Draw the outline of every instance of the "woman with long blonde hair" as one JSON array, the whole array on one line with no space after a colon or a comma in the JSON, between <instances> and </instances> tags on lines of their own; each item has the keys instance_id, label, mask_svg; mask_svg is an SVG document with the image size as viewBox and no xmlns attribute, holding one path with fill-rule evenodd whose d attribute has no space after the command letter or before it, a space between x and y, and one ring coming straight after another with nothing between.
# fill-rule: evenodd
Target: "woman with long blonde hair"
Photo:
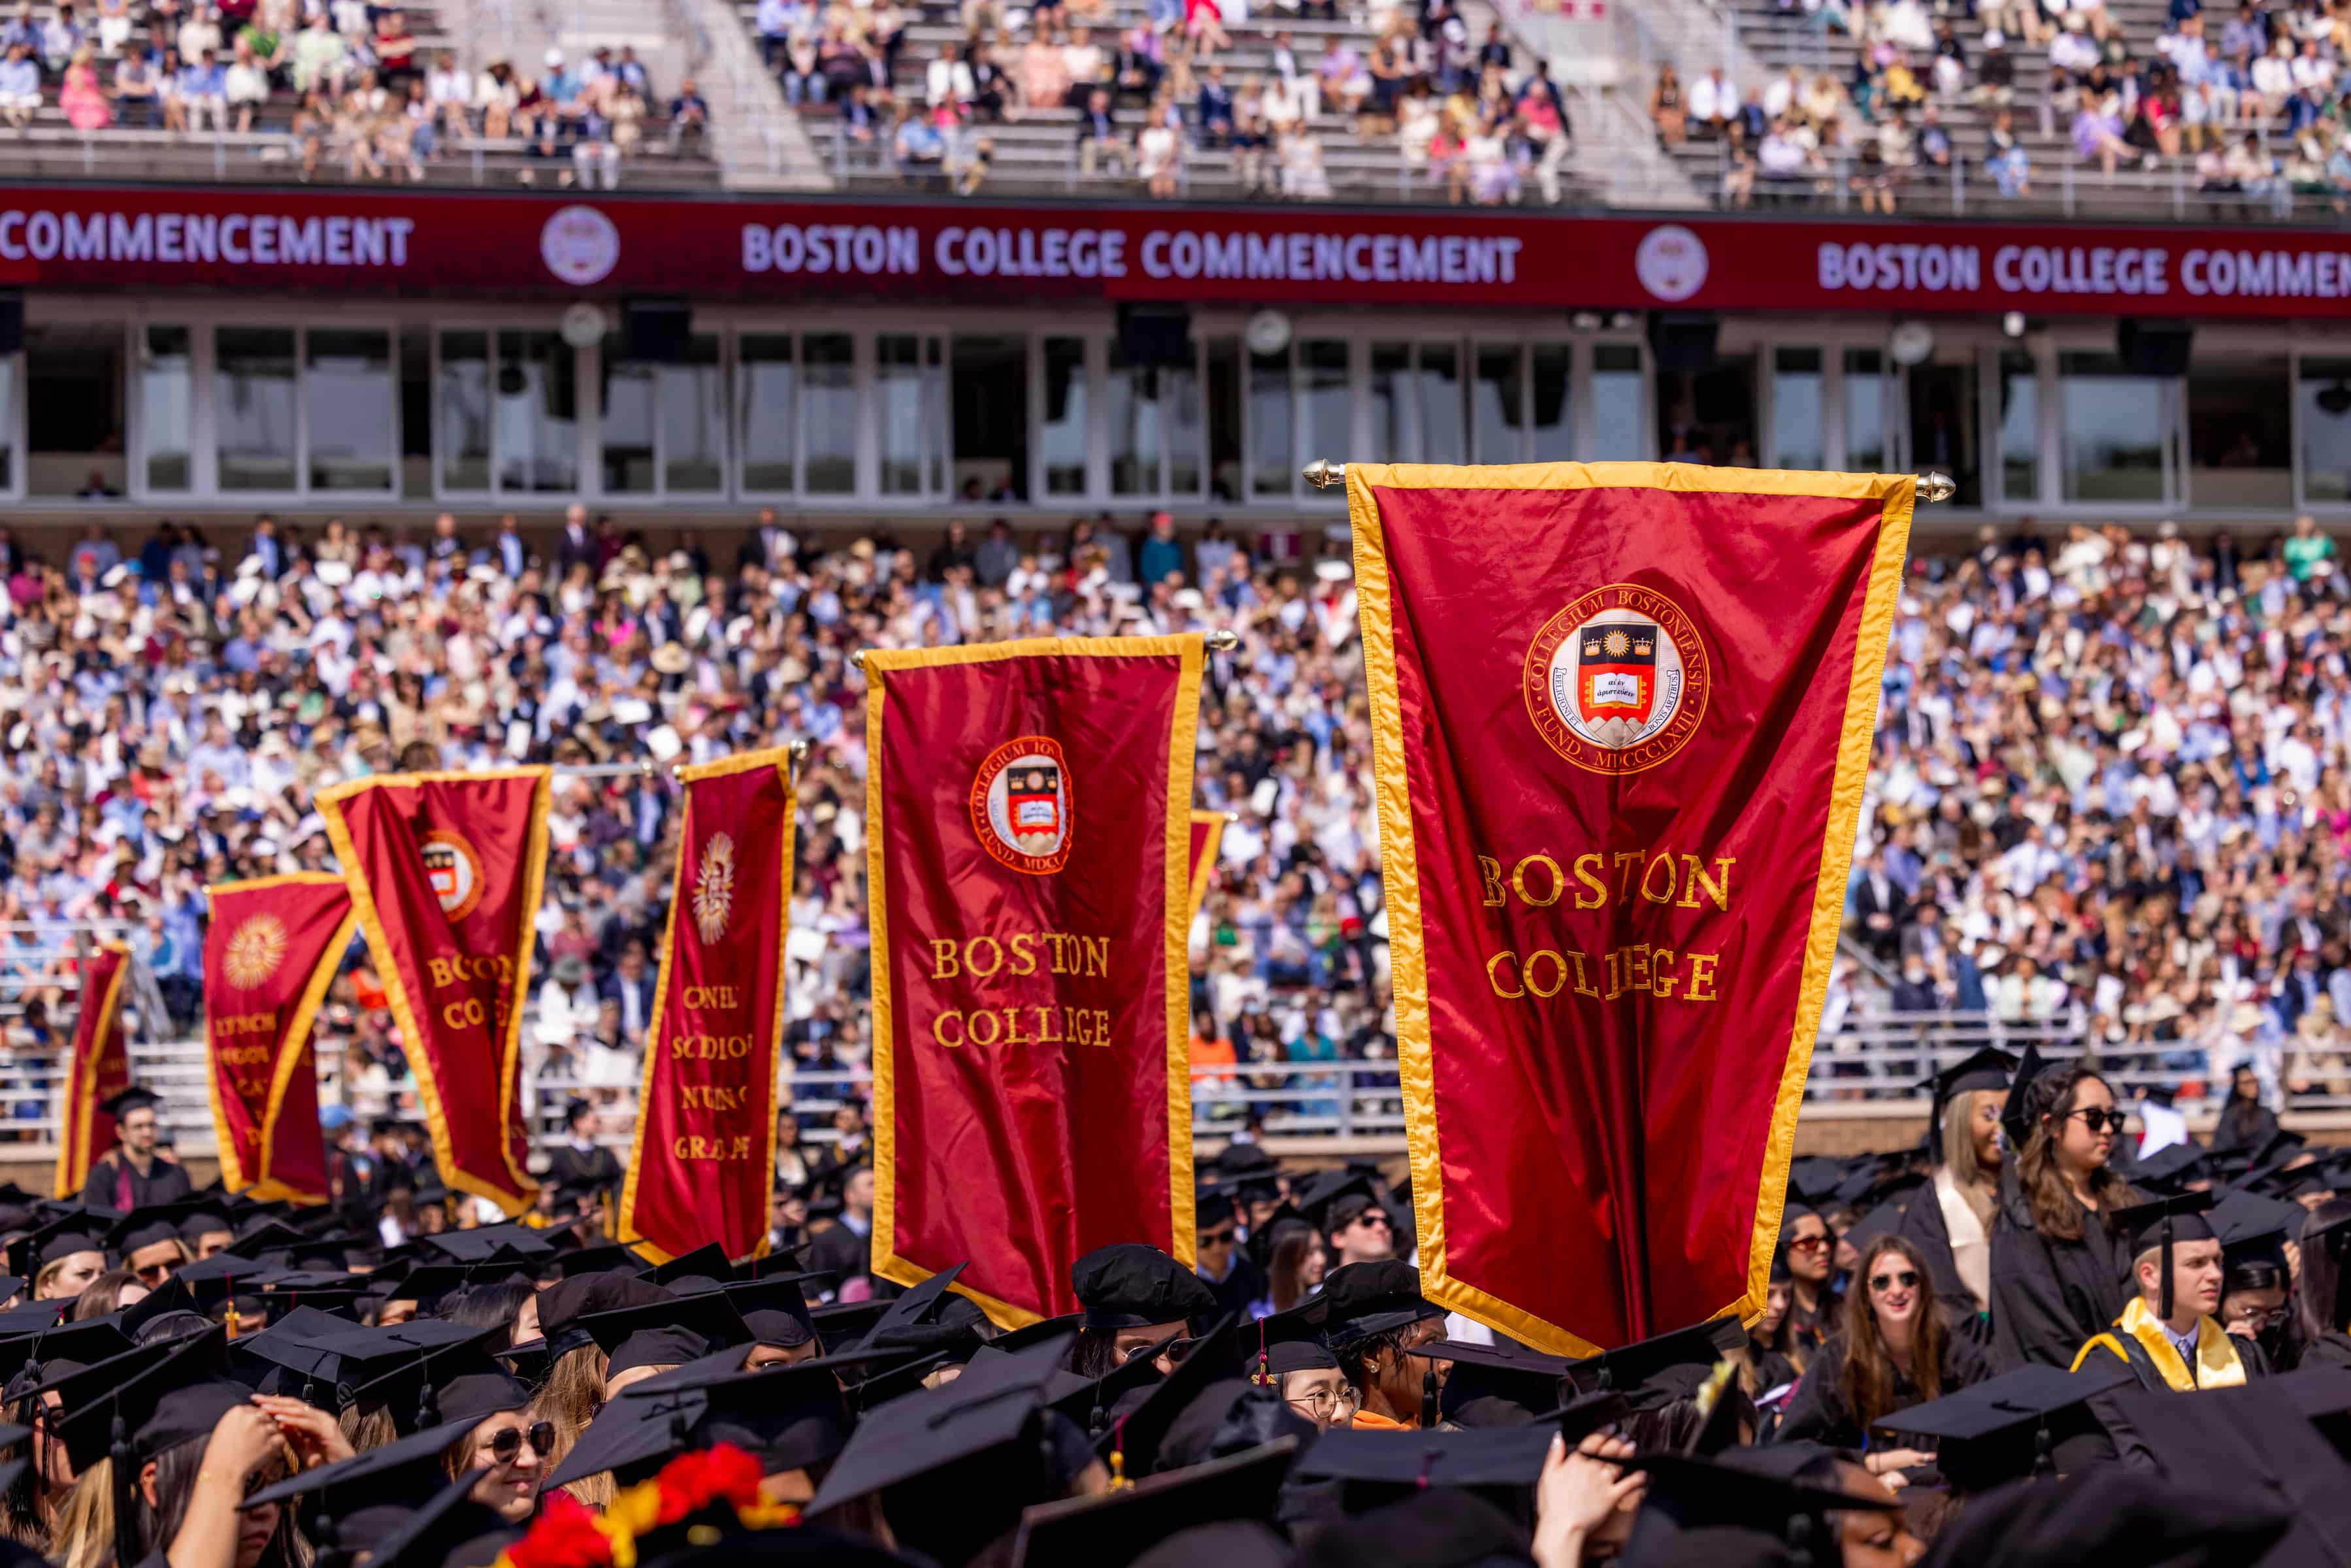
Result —
<instances>
[{"instance_id":1,"label":"woman with long blonde hair","mask_svg":"<svg viewBox=\"0 0 2351 1568\"><path fill-rule=\"evenodd\" d=\"M2009 1053L1987 1047L1939 1074L1926 1085L1932 1096L1929 1144L1935 1167L1930 1186L1911 1200L1896 1230L1917 1249L1932 1276L1939 1304L1951 1324L1981 1343L1990 1337L1991 1233L1999 1206L2003 1157L2001 1120L2016 1061Z\"/></svg>"}]
</instances>

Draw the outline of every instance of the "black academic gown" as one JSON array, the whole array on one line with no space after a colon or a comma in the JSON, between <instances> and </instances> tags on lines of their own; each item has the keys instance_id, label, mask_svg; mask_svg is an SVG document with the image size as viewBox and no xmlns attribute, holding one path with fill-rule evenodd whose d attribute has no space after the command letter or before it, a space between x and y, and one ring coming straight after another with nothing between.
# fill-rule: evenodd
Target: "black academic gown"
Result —
<instances>
[{"instance_id":1,"label":"black academic gown","mask_svg":"<svg viewBox=\"0 0 2351 1568\"><path fill-rule=\"evenodd\" d=\"M127 1166L117 1149L93 1162L78 1197L83 1204L118 1210L175 1203L192 1195L194 1186L185 1168L160 1158L152 1160L148 1174L141 1176L135 1166ZM122 1183L128 1177L130 1203L122 1202Z\"/></svg>"},{"instance_id":2,"label":"black academic gown","mask_svg":"<svg viewBox=\"0 0 2351 1568\"><path fill-rule=\"evenodd\" d=\"M1861 1449L1866 1437L1840 1386L1846 1343L1841 1334L1833 1337L1814 1354L1773 1436L1774 1442L1813 1440L1832 1448ZM1946 1334L1940 1367L1940 1396L1945 1397L1995 1375L1988 1352L1957 1334ZM1924 1402L1919 1392L1908 1376L1897 1374L1892 1412L1906 1410Z\"/></svg>"},{"instance_id":3,"label":"black academic gown","mask_svg":"<svg viewBox=\"0 0 2351 1568\"><path fill-rule=\"evenodd\" d=\"M2083 1239L2073 1242L2044 1239L2032 1226L2029 1205L2011 1188L1995 1218L1991 1239L1992 1322L1994 1362L2003 1372L2033 1364L2070 1367L2084 1343L2107 1329L2135 1293L2126 1240L2112 1233L2098 1216L2085 1214Z\"/></svg>"},{"instance_id":4,"label":"black academic gown","mask_svg":"<svg viewBox=\"0 0 2351 1568\"><path fill-rule=\"evenodd\" d=\"M2119 1321L2085 1344L2079 1352L2075 1370L2087 1373L2114 1367L2116 1356L2134 1376L2137 1387L2158 1391L2193 1392L2195 1388L2168 1380L2149 1347ZM2137 1426L2111 1393L2096 1396L2086 1406L2105 1428L2120 1461L2137 1468L2160 1469L2155 1454L2141 1437ZM2199 1342L2208 1341L2233 1354L2246 1382L2271 1376L2273 1370L2258 1341L2227 1334L2215 1321L2207 1318L2199 1328ZM2182 1360L2173 1355L2191 1381L2203 1375L2197 1358ZM2160 1333L2148 1313L2148 1331Z\"/></svg>"},{"instance_id":5,"label":"black academic gown","mask_svg":"<svg viewBox=\"0 0 2351 1568\"><path fill-rule=\"evenodd\" d=\"M811 1239L803 1252L803 1260L808 1270L836 1273L843 1281L870 1271L872 1255L870 1236L861 1235L844 1224L835 1224Z\"/></svg>"},{"instance_id":6,"label":"black academic gown","mask_svg":"<svg viewBox=\"0 0 2351 1568\"><path fill-rule=\"evenodd\" d=\"M545 1185L557 1189L591 1190L600 1193L616 1191L623 1183L623 1168L611 1150L597 1145L584 1154L569 1144L551 1150Z\"/></svg>"},{"instance_id":7,"label":"black academic gown","mask_svg":"<svg viewBox=\"0 0 2351 1568\"><path fill-rule=\"evenodd\" d=\"M2351 1370L2351 1337L2337 1331L2322 1334L2305 1345L2296 1364L2296 1370L2305 1370L2316 1367Z\"/></svg>"},{"instance_id":8,"label":"black academic gown","mask_svg":"<svg viewBox=\"0 0 2351 1568\"><path fill-rule=\"evenodd\" d=\"M1212 1281L1202 1275L1201 1280L1217 1301L1218 1313L1240 1313L1246 1319L1250 1303L1266 1298L1270 1291L1270 1285L1264 1274L1242 1249L1235 1249L1232 1267L1222 1281Z\"/></svg>"},{"instance_id":9,"label":"black academic gown","mask_svg":"<svg viewBox=\"0 0 2351 1568\"><path fill-rule=\"evenodd\" d=\"M1958 1272L1948 1225L1937 1189L1931 1184L1916 1193L1903 1213L1896 1232L1911 1242L1924 1259L1947 1319L1957 1330L1982 1340L1986 1303L1979 1301Z\"/></svg>"}]
</instances>

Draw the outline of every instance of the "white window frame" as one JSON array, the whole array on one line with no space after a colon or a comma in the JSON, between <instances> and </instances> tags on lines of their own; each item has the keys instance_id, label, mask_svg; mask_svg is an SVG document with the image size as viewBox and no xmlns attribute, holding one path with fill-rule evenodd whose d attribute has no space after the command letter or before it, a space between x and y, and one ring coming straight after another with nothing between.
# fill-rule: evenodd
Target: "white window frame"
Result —
<instances>
[{"instance_id":1,"label":"white window frame","mask_svg":"<svg viewBox=\"0 0 2351 1568\"><path fill-rule=\"evenodd\" d=\"M572 349L578 450L574 465L579 482L569 491L503 487L499 482L501 462L495 407L500 336L504 333L557 332L555 321L535 319L517 320L461 317L429 323L429 432L427 443L432 478L432 497L435 502L554 506L593 497L601 473L601 378L594 347ZM437 444L443 415L443 343L445 333L479 331L488 335L493 413L489 428L486 489L468 489L447 486L444 480L444 455Z\"/></svg>"},{"instance_id":2,"label":"white window frame","mask_svg":"<svg viewBox=\"0 0 2351 1568\"><path fill-rule=\"evenodd\" d=\"M684 504L731 502L739 495L737 367L735 343L737 332L705 321L698 311L689 328L689 336L716 340L720 402L719 484L709 489L673 490L668 480L667 423L664 415L665 399L661 387L662 373L671 366L660 361L648 362L653 371L653 488L645 491L606 490L604 480L604 377L609 367L601 343L590 351L594 374L592 409L594 465L590 472L593 497L622 506L653 504L674 500ZM795 371L799 363L798 333L794 332ZM799 443L795 438L795 470L798 474ZM611 342L615 335L609 333L603 342ZM799 403L796 383L795 420Z\"/></svg>"}]
</instances>

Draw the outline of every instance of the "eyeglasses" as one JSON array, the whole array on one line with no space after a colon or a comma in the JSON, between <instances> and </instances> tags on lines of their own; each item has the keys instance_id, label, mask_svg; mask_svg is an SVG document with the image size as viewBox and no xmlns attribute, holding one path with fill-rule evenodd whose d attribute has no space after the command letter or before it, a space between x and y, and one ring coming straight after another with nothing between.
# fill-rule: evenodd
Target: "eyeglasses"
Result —
<instances>
[{"instance_id":1,"label":"eyeglasses","mask_svg":"<svg viewBox=\"0 0 2351 1568\"><path fill-rule=\"evenodd\" d=\"M1287 1403L1301 1406L1318 1421L1332 1421L1343 1416L1351 1417L1355 1406L1355 1394L1352 1387L1343 1384L1336 1388L1318 1388L1286 1397Z\"/></svg>"},{"instance_id":2,"label":"eyeglasses","mask_svg":"<svg viewBox=\"0 0 2351 1568\"><path fill-rule=\"evenodd\" d=\"M2264 1330L2273 1328L2283 1323L2289 1314L2285 1307L2265 1310L2248 1306L2238 1309L2230 1314L2231 1321L2246 1324L2257 1330Z\"/></svg>"},{"instance_id":3,"label":"eyeglasses","mask_svg":"<svg viewBox=\"0 0 2351 1568\"><path fill-rule=\"evenodd\" d=\"M1790 1250L1812 1251L1827 1249L1833 1246L1832 1239L1825 1236L1807 1236L1792 1239L1788 1244Z\"/></svg>"},{"instance_id":4,"label":"eyeglasses","mask_svg":"<svg viewBox=\"0 0 2351 1568\"><path fill-rule=\"evenodd\" d=\"M489 1442L489 1452L494 1461L499 1464L512 1463L517 1457L526 1439L535 1456L543 1458L551 1452L554 1443L554 1429L551 1422L543 1420L533 1424L528 1428L507 1427L495 1434Z\"/></svg>"},{"instance_id":5,"label":"eyeglasses","mask_svg":"<svg viewBox=\"0 0 2351 1568\"><path fill-rule=\"evenodd\" d=\"M2103 1132L2122 1133L2127 1117L2120 1109L2092 1108L2071 1112L2068 1118L2078 1117L2086 1128L2095 1134Z\"/></svg>"},{"instance_id":6,"label":"eyeglasses","mask_svg":"<svg viewBox=\"0 0 2351 1568\"><path fill-rule=\"evenodd\" d=\"M1873 1275L1868 1281L1872 1291L1883 1292L1897 1286L1906 1290L1915 1289L1919 1284L1919 1276L1915 1270L1904 1270L1895 1273Z\"/></svg>"},{"instance_id":7,"label":"eyeglasses","mask_svg":"<svg viewBox=\"0 0 2351 1568\"><path fill-rule=\"evenodd\" d=\"M158 1286L169 1279L171 1273L177 1265L168 1261L159 1261L138 1268L134 1270L136 1277L142 1282L152 1287Z\"/></svg>"},{"instance_id":8,"label":"eyeglasses","mask_svg":"<svg viewBox=\"0 0 2351 1568\"><path fill-rule=\"evenodd\" d=\"M1198 1245L1203 1248L1224 1246L1233 1244L1238 1237L1235 1228L1227 1227L1216 1230L1199 1233Z\"/></svg>"}]
</instances>

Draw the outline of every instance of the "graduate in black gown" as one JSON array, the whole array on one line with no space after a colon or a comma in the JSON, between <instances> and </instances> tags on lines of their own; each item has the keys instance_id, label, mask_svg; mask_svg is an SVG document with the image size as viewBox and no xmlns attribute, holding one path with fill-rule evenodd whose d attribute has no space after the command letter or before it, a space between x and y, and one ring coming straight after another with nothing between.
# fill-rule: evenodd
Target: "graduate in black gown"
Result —
<instances>
[{"instance_id":1,"label":"graduate in black gown","mask_svg":"<svg viewBox=\"0 0 2351 1568\"><path fill-rule=\"evenodd\" d=\"M1980 1343L1989 1343L1991 1333L1991 1232L2000 1204L2000 1180L2003 1160L2001 1118L2017 1060L2006 1052L1986 1047L1921 1085L1932 1096L1928 1145L1935 1166L1932 1180L1904 1209L1897 1231L1918 1250L1932 1276L1938 1303L1952 1326Z\"/></svg>"},{"instance_id":2,"label":"graduate in black gown","mask_svg":"<svg viewBox=\"0 0 2351 1568\"><path fill-rule=\"evenodd\" d=\"M2093 1070L2077 1063L2044 1071L2011 1100L2007 1127L2022 1146L2013 1180L2004 1182L2003 1203L1992 1229L1991 1266L1994 1357L2004 1370L2032 1363L2068 1368L2085 1342L2105 1331L2133 1295L2130 1241L2113 1229L2113 1214L2133 1203L2136 1195L2107 1164L2125 1121L2109 1084Z\"/></svg>"},{"instance_id":3,"label":"graduate in black gown","mask_svg":"<svg viewBox=\"0 0 2351 1568\"><path fill-rule=\"evenodd\" d=\"M2301 1238L2301 1269L2295 1290L2295 1311L2303 1348L2296 1370L2322 1367L2351 1370L2351 1291L2344 1290L2345 1257L2351 1252L2351 1200L2334 1199L2321 1207L2307 1220Z\"/></svg>"},{"instance_id":4,"label":"graduate in black gown","mask_svg":"<svg viewBox=\"0 0 2351 1568\"><path fill-rule=\"evenodd\" d=\"M135 1085L101 1103L100 1108L115 1119L115 1147L92 1162L79 1196L82 1203L121 1212L174 1203L190 1197L194 1186L186 1170L159 1152L156 1111L160 1096Z\"/></svg>"}]
</instances>

